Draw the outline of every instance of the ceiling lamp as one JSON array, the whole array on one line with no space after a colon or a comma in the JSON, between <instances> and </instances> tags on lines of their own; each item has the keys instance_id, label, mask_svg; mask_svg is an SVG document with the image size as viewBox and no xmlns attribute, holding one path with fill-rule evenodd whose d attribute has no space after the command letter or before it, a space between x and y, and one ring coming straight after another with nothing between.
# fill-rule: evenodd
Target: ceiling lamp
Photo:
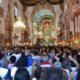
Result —
<instances>
[{"instance_id":1,"label":"ceiling lamp","mask_svg":"<svg viewBox=\"0 0 80 80\"><path fill-rule=\"evenodd\" d=\"M23 22L21 17L17 17L17 19L13 25L14 28L21 29L25 29L25 24Z\"/></svg>"}]
</instances>

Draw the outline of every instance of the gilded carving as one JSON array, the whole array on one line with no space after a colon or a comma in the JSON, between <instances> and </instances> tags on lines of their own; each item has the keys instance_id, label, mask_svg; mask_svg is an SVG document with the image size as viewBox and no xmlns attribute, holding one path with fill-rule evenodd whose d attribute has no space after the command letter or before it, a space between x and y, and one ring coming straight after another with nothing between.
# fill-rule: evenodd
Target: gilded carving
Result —
<instances>
[{"instance_id":1,"label":"gilded carving","mask_svg":"<svg viewBox=\"0 0 80 80\"><path fill-rule=\"evenodd\" d=\"M18 9L18 5L16 1L14 4L14 7L15 5Z\"/></svg>"},{"instance_id":2,"label":"gilded carving","mask_svg":"<svg viewBox=\"0 0 80 80\"><path fill-rule=\"evenodd\" d=\"M44 4L44 1L48 2L52 4L58 4L63 2L63 0L20 0L23 5L34 5L40 2L43 2Z\"/></svg>"},{"instance_id":3,"label":"gilded carving","mask_svg":"<svg viewBox=\"0 0 80 80\"><path fill-rule=\"evenodd\" d=\"M39 2L41 0L20 0L22 4L29 5L33 5Z\"/></svg>"},{"instance_id":4,"label":"gilded carving","mask_svg":"<svg viewBox=\"0 0 80 80\"><path fill-rule=\"evenodd\" d=\"M71 13L71 19L74 20L75 16L76 16L80 15L80 5L78 4L74 4L76 5L73 5Z\"/></svg>"},{"instance_id":5,"label":"gilded carving","mask_svg":"<svg viewBox=\"0 0 80 80\"><path fill-rule=\"evenodd\" d=\"M56 4L61 3L64 1L62 0L46 0L52 4Z\"/></svg>"},{"instance_id":6,"label":"gilded carving","mask_svg":"<svg viewBox=\"0 0 80 80\"><path fill-rule=\"evenodd\" d=\"M4 38L4 34L0 33L0 44L3 42Z\"/></svg>"},{"instance_id":7,"label":"gilded carving","mask_svg":"<svg viewBox=\"0 0 80 80\"><path fill-rule=\"evenodd\" d=\"M25 13L27 9L27 8L24 4L23 9L24 14Z\"/></svg>"},{"instance_id":8,"label":"gilded carving","mask_svg":"<svg viewBox=\"0 0 80 80\"><path fill-rule=\"evenodd\" d=\"M4 11L2 7L0 7L0 17L3 17L4 13Z\"/></svg>"},{"instance_id":9,"label":"gilded carving","mask_svg":"<svg viewBox=\"0 0 80 80\"><path fill-rule=\"evenodd\" d=\"M34 15L34 14L40 10L43 9L47 9L51 10L54 14L55 16L55 13L53 7L53 6L46 2L47 3L43 5L43 2L42 4L40 3L39 3L35 6L34 6L32 14L32 19Z\"/></svg>"},{"instance_id":10,"label":"gilded carving","mask_svg":"<svg viewBox=\"0 0 80 80\"><path fill-rule=\"evenodd\" d=\"M12 22L11 9L10 4L8 4L8 10L7 15L5 19L5 23L6 27L5 30L6 28L6 34L5 37L6 35L6 39L10 44L11 46L12 42L12 30L13 26Z\"/></svg>"}]
</instances>

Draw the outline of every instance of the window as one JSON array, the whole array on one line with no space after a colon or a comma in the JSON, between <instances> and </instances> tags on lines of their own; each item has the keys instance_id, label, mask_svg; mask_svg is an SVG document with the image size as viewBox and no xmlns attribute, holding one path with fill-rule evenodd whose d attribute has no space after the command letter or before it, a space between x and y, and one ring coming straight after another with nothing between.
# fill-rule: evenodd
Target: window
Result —
<instances>
[{"instance_id":1,"label":"window","mask_svg":"<svg viewBox=\"0 0 80 80\"><path fill-rule=\"evenodd\" d=\"M14 16L17 17L18 15L18 6L16 1L14 4Z\"/></svg>"},{"instance_id":2,"label":"window","mask_svg":"<svg viewBox=\"0 0 80 80\"><path fill-rule=\"evenodd\" d=\"M18 14L18 9L15 5L14 10L14 16L17 16Z\"/></svg>"},{"instance_id":3,"label":"window","mask_svg":"<svg viewBox=\"0 0 80 80\"><path fill-rule=\"evenodd\" d=\"M0 7L2 7L2 0L0 0Z\"/></svg>"}]
</instances>

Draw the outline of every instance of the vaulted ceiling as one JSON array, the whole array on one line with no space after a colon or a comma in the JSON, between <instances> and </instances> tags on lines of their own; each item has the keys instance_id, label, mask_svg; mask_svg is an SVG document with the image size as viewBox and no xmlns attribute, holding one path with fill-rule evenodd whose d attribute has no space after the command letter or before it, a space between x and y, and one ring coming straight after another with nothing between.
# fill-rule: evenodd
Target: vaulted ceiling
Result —
<instances>
[{"instance_id":1,"label":"vaulted ceiling","mask_svg":"<svg viewBox=\"0 0 80 80\"><path fill-rule=\"evenodd\" d=\"M23 5L29 6L32 5L30 6L35 5L38 3L42 1L43 3L44 0L20 0ZM49 2L51 4L59 4L63 2L65 0L46 0L44 1Z\"/></svg>"}]
</instances>

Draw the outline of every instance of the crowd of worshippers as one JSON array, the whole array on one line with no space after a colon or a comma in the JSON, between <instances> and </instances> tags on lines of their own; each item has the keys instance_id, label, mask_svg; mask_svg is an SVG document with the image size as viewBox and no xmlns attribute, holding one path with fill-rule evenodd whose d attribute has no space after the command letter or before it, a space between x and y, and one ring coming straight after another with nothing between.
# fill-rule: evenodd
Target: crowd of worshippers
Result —
<instances>
[{"instance_id":1,"label":"crowd of worshippers","mask_svg":"<svg viewBox=\"0 0 80 80\"><path fill-rule=\"evenodd\" d=\"M55 46L47 47L43 46L39 46L37 47L27 48L26 50L22 47L17 47L9 49L5 48L4 47L1 51L0 49L0 80L80 80L80 48L72 48L68 46Z\"/></svg>"}]
</instances>

